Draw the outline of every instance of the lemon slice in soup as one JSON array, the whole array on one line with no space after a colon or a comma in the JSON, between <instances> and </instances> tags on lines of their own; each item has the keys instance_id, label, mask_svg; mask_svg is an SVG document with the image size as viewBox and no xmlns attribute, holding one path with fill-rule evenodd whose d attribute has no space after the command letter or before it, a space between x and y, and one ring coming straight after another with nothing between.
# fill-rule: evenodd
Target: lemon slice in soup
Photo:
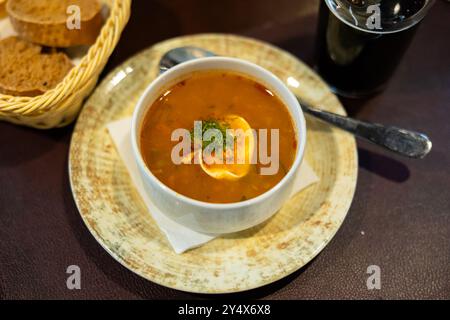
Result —
<instances>
[{"instance_id":1,"label":"lemon slice in soup","mask_svg":"<svg viewBox=\"0 0 450 320\"><path fill-rule=\"evenodd\" d=\"M200 165L204 172L215 179L232 180L237 180L247 175L250 169L255 146L254 137L250 126L244 118L236 115L228 115L223 120L233 139L233 148L224 147L222 160L221 163L207 164L210 163L201 156Z\"/></svg>"}]
</instances>

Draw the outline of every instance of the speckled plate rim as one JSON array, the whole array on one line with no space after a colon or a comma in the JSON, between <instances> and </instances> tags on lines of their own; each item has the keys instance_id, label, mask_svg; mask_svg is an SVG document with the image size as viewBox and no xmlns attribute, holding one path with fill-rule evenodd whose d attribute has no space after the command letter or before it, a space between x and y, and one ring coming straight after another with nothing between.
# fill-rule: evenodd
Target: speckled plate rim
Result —
<instances>
[{"instance_id":1,"label":"speckled plate rim","mask_svg":"<svg viewBox=\"0 0 450 320\"><path fill-rule=\"evenodd\" d=\"M289 270L281 273L268 280L237 290L216 290L212 291L198 290L188 287L173 285L160 281L132 268L128 265L113 251L107 246L100 235L94 230L85 216L81 214L81 210L74 191L74 185L71 162L71 156L74 142L72 138L69 149L68 166L69 180L74 201L82 219L88 230L105 251L120 264L135 274L149 281L168 288L185 292L200 294L227 294L243 292L260 288L286 278L304 267L316 257L329 243L333 239L345 220L352 203L356 190L358 175L358 170L357 166L358 160L358 156L355 139L352 136L353 150L353 159L356 164L356 168L354 172L353 183L348 187L352 189L351 197L349 197L345 207L340 209L345 212L340 224L336 225L332 232L328 232L328 237L324 238L320 245L310 254L306 256L305 261L300 263ZM105 85L111 81L117 73L123 70L123 66L127 64L132 60L155 46L162 45L177 40L188 39L194 37L226 37L235 38L239 40L251 42L270 48L275 51L279 52L302 64L306 69L315 74L315 72L300 61L292 54L270 44L256 39L228 34L212 34L200 34L192 36L182 36L165 40L139 52L129 58L111 71L102 81L99 86ZM346 116L345 109L341 106L336 112ZM89 103L90 96L85 102L85 104ZM92 94L96 94L97 88L96 88ZM75 128L79 125L77 120Z\"/></svg>"}]
</instances>

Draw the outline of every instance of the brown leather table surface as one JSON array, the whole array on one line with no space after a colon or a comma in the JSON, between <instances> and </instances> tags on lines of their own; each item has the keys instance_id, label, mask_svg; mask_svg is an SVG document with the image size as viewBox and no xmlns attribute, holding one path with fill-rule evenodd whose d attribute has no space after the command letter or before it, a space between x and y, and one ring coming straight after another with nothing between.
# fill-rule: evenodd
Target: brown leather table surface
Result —
<instances>
[{"instance_id":1,"label":"brown leather table surface","mask_svg":"<svg viewBox=\"0 0 450 320\"><path fill-rule=\"evenodd\" d=\"M388 154L366 143L358 142L360 168L356 195L345 222L335 237L317 258L296 273L278 282L256 290L228 297L283 299L320 298L400 299L407 298L450 298L450 44L449 39L450 3L438 0L418 31L410 48L386 91L379 95L365 100L343 100L349 112L357 118L416 129L428 133L434 144L432 153L424 160L409 160ZM142 279L120 265L103 250L84 226L73 200L68 179L67 160L72 127L47 131L39 131L0 122L0 299L142 299L209 298L168 289ZM224 32L241 34L265 40L286 49L312 66L314 59L314 46L318 1L266 0L226 0L220 1L198 0L134 0L131 20L106 69L105 73L135 53L161 40L180 35L204 32ZM77 264L81 269L81 290L68 290L66 286L66 267ZM378 265L381 269L381 289L368 291L366 284L368 265Z\"/></svg>"}]
</instances>

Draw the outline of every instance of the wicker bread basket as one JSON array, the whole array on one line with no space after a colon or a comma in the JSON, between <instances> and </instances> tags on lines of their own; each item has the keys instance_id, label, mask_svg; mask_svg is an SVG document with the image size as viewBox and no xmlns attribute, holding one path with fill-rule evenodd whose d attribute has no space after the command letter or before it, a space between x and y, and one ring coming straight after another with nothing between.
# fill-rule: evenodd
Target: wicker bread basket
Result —
<instances>
[{"instance_id":1,"label":"wicker bread basket","mask_svg":"<svg viewBox=\"0 0 450 320\"><path fill-rule=\"evenodd\" d=\"M84 99L89 95L96 85L99 75L103 69L119 40L121 33L129 19L130 14L131 0L102 0L103 3L109 6L110 12L95 43L90 48L88 52L77 66L73 68L60 84L43 94L35 97L21 97L4 95L0 94L0 120L3 120L22 125L43 129L65 126L73 121L81 108Z\"/></svg>"}]
</instances>

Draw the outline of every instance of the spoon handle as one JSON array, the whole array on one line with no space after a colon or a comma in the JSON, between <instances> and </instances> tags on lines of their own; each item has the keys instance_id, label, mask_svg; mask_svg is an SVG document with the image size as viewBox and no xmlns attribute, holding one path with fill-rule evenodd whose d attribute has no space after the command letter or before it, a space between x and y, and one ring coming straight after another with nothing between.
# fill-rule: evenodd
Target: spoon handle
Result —
<instances>
[{"instance_id":1,"label":"spoon handle","mask_svg":"<svg viewBox=\"0 0 450 320\"><path fill-rule=\"evenodd\" d=\"M432 147L432 143L426 135L416 132L407 130L393 126L386 126L379 124L366 122L358 120L313 108L309 106L304 102L300 101L302 108L305 112L326 122L366 140L383 147L391 151L404 156L417 159L424 158L430 151Z\"/></svg>"}]
</instances>

